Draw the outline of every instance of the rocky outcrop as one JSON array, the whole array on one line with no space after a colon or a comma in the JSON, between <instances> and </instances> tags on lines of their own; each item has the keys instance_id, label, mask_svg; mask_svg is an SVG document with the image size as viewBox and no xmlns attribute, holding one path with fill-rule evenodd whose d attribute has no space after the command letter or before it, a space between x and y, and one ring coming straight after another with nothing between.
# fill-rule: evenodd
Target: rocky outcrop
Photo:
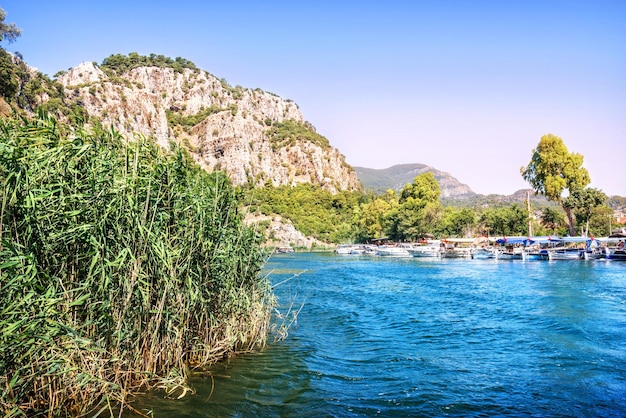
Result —
<instances>
[{"instance_id":1,"label":"rocky outcrop","mask_svg":"<svg viewBox=\"0 0 626 418\"><path fill-rule=\"evenodd\" d=\"M270 183L276 186L304 183L318 184L330 191L355 190L361 187L356 174L336 148L312 142L303 137L279 146L271 140L271 128L290 120L313 131L311 124L306 124L300 109L295 103L263 90L233 87L205 71L190 68L178 69L163 67L138 67L119 75L111 75L93 63L85 62L57 77L68 97L105 125L114 125L119 132L125 135L139 134L152 138L165 148L174 140L188 149L198 163L208 170L225 170L234 184L259 186Z\"/></svg>"},{"instance_id":2,"label":"rocky outcrop","mask_svg":"<svg viewBox=\"0 0 626 418\"><path fill-rule=\"evenodd\" d=\"M328 244L311 237L307 237L297 230L289 220L285 219L278 215L273 216L257 215L247 215L245 221L248 225L253 226L258 229L262 229L267 239L265 245L273 247L281 247L304 248L310 249L313 248L327 248Z\"/></svg>"}]
</instances>

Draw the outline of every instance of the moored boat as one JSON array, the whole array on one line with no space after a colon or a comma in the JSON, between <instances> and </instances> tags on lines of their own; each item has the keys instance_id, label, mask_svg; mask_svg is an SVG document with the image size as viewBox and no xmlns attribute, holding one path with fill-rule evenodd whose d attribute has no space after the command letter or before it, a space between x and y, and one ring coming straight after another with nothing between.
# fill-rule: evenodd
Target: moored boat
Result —
<instances>
[{"instance_id":1,"label":"moored boat","mask_svg":"<svg viewBox=\"0 0 626 418\"><path fill-rule=\"evenodd\" d=\"M515 247L511 246L509 247L505 247L505 249L501 251L498 251L496 257L500 260L525 260L526 253L522 247Z\"/></svg>"},{"instance_id":2,"label":"moored boat","mask_svg":"<svg viewBox=\"0 0 626 418\"><path fill-rule=\"evenodd\" d=\"M432 240L424 244L419 245L415 245L408 249L408 252L414 257L422 258L423 257L441 257L441 241L437 240Z\"/></svg>"},{"instance_id":3,"label":"moored boat","mask_svg":"<svg viewBox=\"0 0 626 418\"><path fill-rule=\"evenodd\" d=\"M496 258L500 260L525 260L526 253L524 248L532 242L528 237L502 237L494 242L499 246L496 250Z\"/></svg>"},{"instance_id":4,"label":"moored boat","mask_svg":"<svg viewBox=\"0 0 626 418\"><path fill-rule=\"evenodd\" d=\"M480 247L482 248L473 249L471 254L471 258L474 259L494 259L497 257L497 253L494 248L488 247Z\"/></svg>"},{"instance_id":5,"label":"moored boat","mask_svg":"<svg viewBox=\"0 0 626 418\"><path fill-rule=\"evenodd\" d=\"M626 261L626 233L622 228L622 231L613 234L608 237L607 242L613 242L617 241L617 245L613 247L603 247L602 250L607 260L611 260Z\"/></svg>"},{"instance_id":6,"label":"moored boat","mask_svg":"<svg viewBox=\"0 0 626 418\"><path fill-rule=\"evenodd\" d=\"M340 255L350 255L352 252L356 247L354 244L340 244L335 248L334 253Z\"/></svg>"},{"instance_id":7,"label":"moored boat","mask_svg":"<svg viewBox=\"0 0 626 418\"><path fill-rule=\"evenodd\" d=\"M473 238L449 238L443 240L444 245L443 250L441 253L441 258L471 258L472 253L472 249L475 241Z\"/></svg>"},{"instance_id":8,"label":"moored boat","mask_svg":"<svg viewBox=\"0 0 626 418\"><path fill-rule=\"evenodd\" d=\"M577 248L556 247L551 249L546 250L548 255L548 260L578 260L582 259L582 251Z\"/></svg>"},{"instance_id":9,"label":"moored boat","mask_svg":"<svg viewBox=\"0 0 626 418\"><path fill-rule=\"evenodd\" d=\"M609 249L605 256L606 260L611 260L626 261L626 251L623 249Z\"/></svg>"},{"instance_id":10,"label":"moored boat","mask_svg":"<svg viewBox=\"0 0 626 418\"><path fill-rule=\"evenodd\" d=\"M376 248L376 255L390 257L412 257L408 250L413 246L410 244L402 243L395 245L384 245Z\"/></svg>"},{"instance_id":11,"label":"moored boat","mask_svg":"<svg viewBox=\"0 0 626 418\"><path fill-rule=\"evenodd\" d=\"M563 237L560 244L551 248L546 248L549 260L576 260L600 258L601 252L598 250L599 246L598 242L592 237Z\"/></svg>"},{"instance_id":12,"label":"moored boat","mask_svg":"<svg viewBox=\"0 0 626 418\"><path fill-rule=\"evenodd\" d=\"M350 251L350 255L362 255L364 254L366 249L365 248L364 246L356 246Z\"/></svg>"},{"instance_id":13,"label":"moored boat","mask_svg":"<svg viewBox=\"0 0 626 418\"><path fill-rule=\"evenodd\" d=\"M530 251L526 251L524 259L529 261L542 260L548 260L548 253L542 250L528 250Z\"/></svg>"},{"instance_id":14,"label":"moored boat","mask_svg":"<svg viewBox=\"0 0 626 418\"><path fill-rule=\"evenodd\" d=\"M529 261L538 260L549 260L549 255L547 249L561 242L560 238L556 236L537 236L535 237L530 237L525 244L526 245L524 249L525 253L525 260Z\"/></svg>"}]
</instances>

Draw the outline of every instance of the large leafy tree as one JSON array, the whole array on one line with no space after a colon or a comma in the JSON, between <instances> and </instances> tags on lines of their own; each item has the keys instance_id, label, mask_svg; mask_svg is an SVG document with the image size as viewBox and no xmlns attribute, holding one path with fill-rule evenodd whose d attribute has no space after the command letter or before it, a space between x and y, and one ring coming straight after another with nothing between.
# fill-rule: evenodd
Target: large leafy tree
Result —
<instances>
[{"instance_id":1,"label":"large leafy tree","mask_svg":"<svg viewBox=\"0 0 626 418\"><path fill-rule=\"evenodd\" d=\"M429 234L433 231L438 220L441 209L440 198L441 191L437 181L432 173L430 172L418 175L414 180L412 184L407 184L403 189L400 194L398 207L387 214L386 218L387 224L387 232L390 238L397 240L415 240Z\"/></svg>"},{"instance_id":2,"label":"large leafy tree","mask_svg":"<svg viewBox=\"0 0 626 418\"><path fill-rule=\"evenodd\" d=\"M411 200L412 199L424 207L427 203L438 202L441 194L440 187L433 173L431 172L426 172L415 177L412 184L406 184L401 193L399 203L402 204Z\"/></svg>"},{"instance_id":3,"label":"large leafy tree","mask_svg":"<svg viewBox=\"0 0 626 418\"><path fill-rule=\"evenodd\" d=\"M550 200L554 201L563 207L567 216L570 236L575 234L575 223L571 207L564 205L563 195L565 191L571 192L582 189L591 182L588 171L582 166L583 156L577 153L570 153L561 138L551 134L542 136L538 145L533 151L530 163L525 167L521 167L520 171L523 177L531 186L535 192L543 195Z\"/></svg>"},{"instance_id":4,"label":"large leafy tree","mask_svg":"<svg viewBox=\"0 0 626 418\"><path fill-rule=\"evenodd\" d=\"M580 224L585 223L585 230L584 234L588 236L589 230L589 221L595 208L599 207L607 201L607 195L600 190L593 188L586 188L582 189L576 189L566 198L564 200L563 204L572 211L576 218L576 221Z\"/></svg>"},{"instance_id":5,"label":"large leafy tree","mask_svg":"<svg viewBox=\"0 0 626 418\"><path fill-rule=\"evenodd\" d=\"M441 219L437 226L436 231L437 235L444 237L461 237L470 235L473 230L475 230L476 226L477 215L474 209L470 208L462 208L446 207L443 211Z\"/></svg>"},{"instance_id":6,"label":"large leafy tree","mask_svg":"<svg viewBox=\"0 0 626 418\"><path fill-rule=\"evenodd\" d=\"M611 234L611 230L612 224L611 220L613 216L614 212L610 207L604 205L600 205L591 211L591 215L588 222L589 226L589 232L598 236L607 236Z\"/></svg>"},{"instance_id":7,"label":"large leafy tree","mask_svg":"<svg viewBox=\"0 0 626 418\"><path fill-rule=\"evenodd\" d=\"M541 218L542 223L545 228L550 231L554 234L559 229L565 226L565 219L562 212L558 208L554 208L546 207L543 211Z\"/></svg>"},{"instance_id":8,"label":"large leafy tree","mask_svg":"<svg viewBox=\"0 0 626 418\"><path fill-rule=\"evenodd\" d=\"M517 204L513 204L507 207L490 208L485 209L479 216L479 223L484 231L489 234L494 236L501 235L505 236L510 235L524 235L527 231L527 227L528 211L524 208Z\"/></svg>"},{"instance_id":9,"label":"large leafy tree","mask_svg":"<svg viewBox=\"0 0 626 418\"><path fill-rule=\"evenodd\" d=\"M0 47L0 96L10 101L14 98L17 93L19 88L20 74L19 67L14 63L10 54Z\"/></svg>"},{"instance_id":10,"label":"large leafy tree","mask_svg":"<svg viewBox=\"0 0 626 418\"><path fill-rule=\"evenodd\" d=\"M385 215L393 208L393 204L382 198L378 198L362 205L358 219L356 221L360 229L363 241L374 238L382 238L385 228Z\"/></svg>"},{"instance_id":11,"label":"large leafy tree","mask_svg":"<svg viewBox=\"0 0 626 418\"><path fill-rule=\"evenodd\" d=\"M15 96L19 87L19 70L17 66L13 61L11 55L2 48L0 48L0 96L1 96L9 100ZM0 7L0 42L6 39L9 43L15 41L21 34L21 30L13 23L5 23L6 14L4 10Z\"/></svg>"}]
</instances>

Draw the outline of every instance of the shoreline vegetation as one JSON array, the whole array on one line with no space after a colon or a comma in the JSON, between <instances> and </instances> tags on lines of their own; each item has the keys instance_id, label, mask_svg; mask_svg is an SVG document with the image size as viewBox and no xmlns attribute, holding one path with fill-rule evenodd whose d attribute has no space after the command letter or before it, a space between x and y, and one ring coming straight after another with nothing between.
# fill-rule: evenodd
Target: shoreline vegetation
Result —
<instances>
[{"instance_id":1,"label":"shoreline vegetation","mask_svg":"<svg viewBox=\"0 0 626 418\"><path fill-rule=\"evenodd\" d=\"M182 149L172 145L169 152L141 136L128 141L113 129L94 127L88 130L79 123L68 125L42 113L37 118L0 119L0 173L2 200L0 212L0 408L5 416L49 416L108 415L131 406L133 394L150 389L164 389L174 397L187 393L186 377L229 355L264 346L271 331L270 318L276 303L268 278L260 273L268 255L261 245L262 235L244 224L238 209L238 195L224 174L203 172Z\"/></svg>"}]
</instances>

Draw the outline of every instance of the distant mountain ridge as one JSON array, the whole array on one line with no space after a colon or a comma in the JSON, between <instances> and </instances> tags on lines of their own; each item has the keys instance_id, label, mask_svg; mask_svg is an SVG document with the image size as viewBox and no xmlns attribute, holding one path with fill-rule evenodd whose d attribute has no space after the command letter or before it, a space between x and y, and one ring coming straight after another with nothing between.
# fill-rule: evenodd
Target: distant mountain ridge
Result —
<instances>
[{"instance_id":1,"label":"distant mountain ridge","mask_svg":"<svg viewBox=\"0 0 626 418\"><path fill-rule=\"evenodd\" d=\"M446 204L454 206L496 206L514 204L525 204L529 195L532 207L556 206L555 202L551 202L541 195L536 195L532 189L521 189L510 195L493 194L485 195L474 193L469 186L460 182L449 173L438 170L425 164L415 163L397 165L384 169L375 169L360 167L353 167L364 189L378 193L383 193L389 189L399 191L408 183L412 183L415 177L426 172L432 172L441 187L441 198Z\"/></svg>"},{"instance_id":2,"label":"distant mountain ridge","mask_svg":"<svg viewBox=\"0 0 626 418\"><path fill-rule=\"evenodd\" d=\"M382 193L389 189L399 191L408 183L412 183L414 178L419 175L428 172L432 172L440 186L442 198L469 198L476 195L468 185L462 183L450 174L436 169L427 165L418 163L397 165L384 169L374 169L362 167L353 167L364 188L378 193Z\"/></svg>"}]
</instances>

